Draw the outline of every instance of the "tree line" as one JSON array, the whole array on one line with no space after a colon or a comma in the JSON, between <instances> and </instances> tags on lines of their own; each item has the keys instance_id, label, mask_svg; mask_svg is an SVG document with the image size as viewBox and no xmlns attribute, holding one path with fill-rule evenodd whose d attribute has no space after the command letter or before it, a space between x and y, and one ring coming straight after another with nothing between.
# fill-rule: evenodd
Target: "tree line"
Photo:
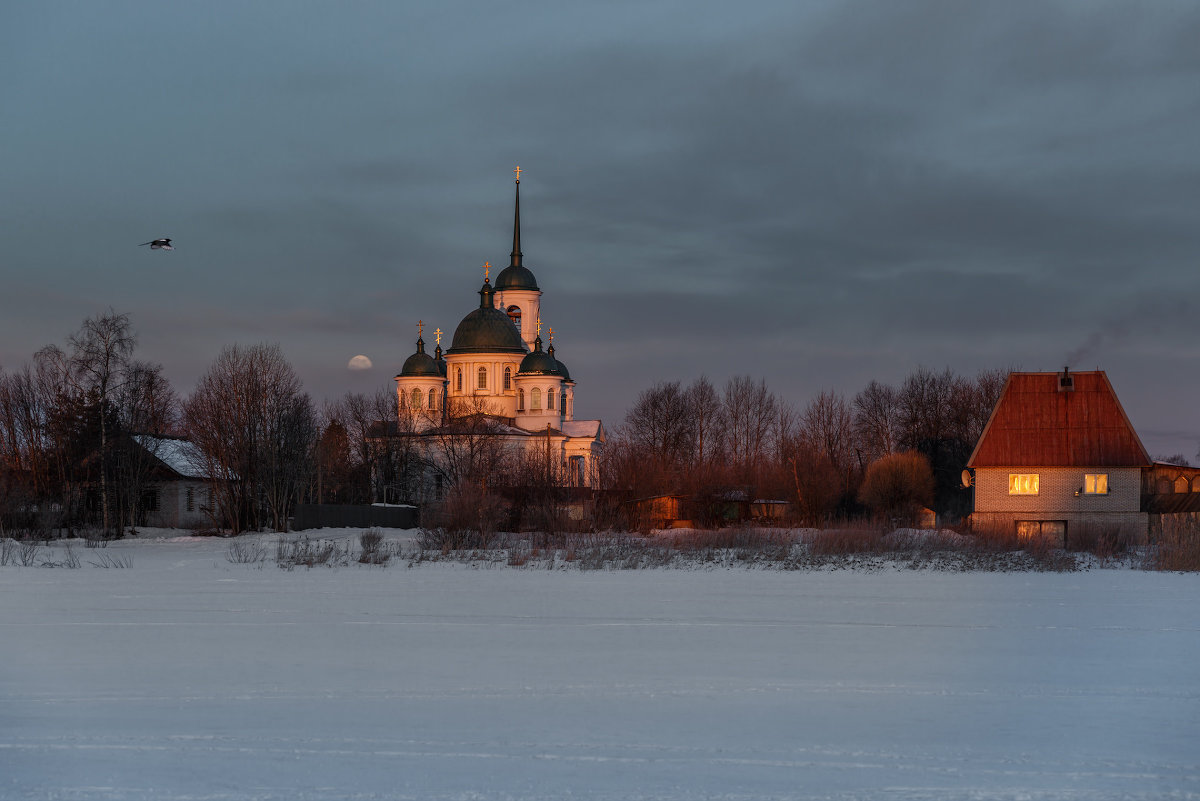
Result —
<instances>
[{"instance_id":1,"label":"tree line","mask_svg":"<svg viewBox=\"0 0 1200 801\"><path fill-rule=\"evenodd\" d=\"M0 369L0 531L55 531L66 534L95 529L109 536L143 524L155 484L163 478L158 459L168 438L187 439L201 462L192 466L209 485L202 508L213 528L233 532L264 529L285 530L297 503L426 503L458 486L560 485L566 481L565 469L540 451L516 454L495 436L504 428L479 401L454 402L431 436L414 438L419 415L398 408L396 394L384 388L373 394L349 393L318 408L277 344L229 345L218 354L187 397L178 397L159 365L137 359L137 338L128 315L110 311L85 320L63 346L49 345L35 353L31 362L15 370ZM536 505L527 490L516 516Z\"/></svg>"},{"instance_id":2,"label":"tree line","mask_svg":"<svg viewBox=\"0 0 1200 801\"><path fill-rule=\"evenodd\" d=\"M663 382L641 392L606 446L605 484L637 495L682 494L697 501L696 513L717 515L730 497L791 500L797 519L814 524L870 512L910 515L915 506L928 506L945 515L962 517L970 512L971 495L961 484L961 473L997 401L1009 369L988 369L972 377L920 367L895 387L874 380L851 398L835 391L823 391L801 409L770 390L765 380L738 375L718 389L704 375L685 386L680 382Z\"/></svg>"},{"instance_id":3,"label":"tree line","mask_svg":"<svg viewBox=\"0 0 1200 801\"><path fill-rule=\"evenodd\" d=\"M507 525L559 526L562 508L551 501L551 490L577 480L546 451L503 447L500 423L478 402L455 403L429 435L410 438L418 421L398 407L395 392L351 393L317 407L278 345L229 345L218 354L187 397L176 395L161 366L137 359L137 339L128 316L110 311L85 320L63 345L46 345L22 368L0 371L0 526L52 528L68 533L92 527L112 535L144 523L147 494L158 480L155 438L185 438L195 445L210 489L206 511L213 527L229 531L284 529L297 503L427 503L447 493L467 494L466 505L483 504L502 487L508 500ZM872 510L907 509L915 499L947 514L967 514L970 495L960 487L960 473L1003 386L1008 370L989 370L972 377L920 367L896 387L873 381L852 397L826 390L800 409L770 390L765 380L739 375L718 388L703 376L688 385L667 381L645 389L611 433L595 477L611 499L677 493L711 501L713 510L729 495L790 500L799 518L815 523Z\"/></svg>"}]
</instances>

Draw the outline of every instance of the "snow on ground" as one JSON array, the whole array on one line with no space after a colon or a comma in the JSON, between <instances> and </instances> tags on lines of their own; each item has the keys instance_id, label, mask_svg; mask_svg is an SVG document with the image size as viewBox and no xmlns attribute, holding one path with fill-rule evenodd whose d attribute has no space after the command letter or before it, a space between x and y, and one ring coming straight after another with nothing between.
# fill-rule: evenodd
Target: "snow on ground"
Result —
<instances>
[{"instance_id":1,"label":"snow on ground","mask_svg":"<svg viewBox=\"0 0 1200 801\"><path fill-rule=\"evenodd\" d=\"M103 550L131 567L98 569L80 544L81 569L0 567L0 799L808 799L1186 799L1200 797L1200 577L1123 569L1061 574L722 570L553 571L444 563L282 571L271 562L247 565L226 560L229 541L150 531Z\"/></svg>"}]
</instances>

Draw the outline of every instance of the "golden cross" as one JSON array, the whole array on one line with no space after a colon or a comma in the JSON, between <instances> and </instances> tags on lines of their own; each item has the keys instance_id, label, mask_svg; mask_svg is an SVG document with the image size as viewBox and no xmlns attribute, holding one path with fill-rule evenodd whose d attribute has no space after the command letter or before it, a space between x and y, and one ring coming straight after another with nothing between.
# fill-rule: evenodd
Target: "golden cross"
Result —
<instances>
[{"instance_id":1,"label":"golden cross","mask_svg":"<svg viewBox=\"0 0 1200 801\"><path fill-rule=\"evenodd\" d=\"M484 269L485 267L485 283L490 280L490 262L485 262Z\"/></svg>"},{"instance_id":2,"label":"golden cross","mask_svg":"<svg viewBox=\"0 0 1200 801\"><path fill-rule=\"evenodd\" d=\"M435 330L436 343L440 346L441 335L442 337L442 332L440 328Z\"/></svg>"},{"instance_id":3,"label":"golden cross","mask_svg":"<svg viewBox=\"0 0 1200 801\"><path fill-rule=\"evenodd\" d=\"M423 331L423 321L419 319L418 324L418 334L419 338L421 338Z\"/></svg>"},{"instance_id":4,"label":"golden cross","mask_svg":"<svg viewBox=\"0 0 1200 801\"><path fill-rule=\"evenodd\" d=\"M519 184L521 169L518 165L513 172L516 174L516 179Z\"/></svg>"},{"instance_id":5,"label":"golden cross","mask_svg":"<svg viewBox=\"0 0 1200 801\"><path fill-rule=\"evenodd\" d=\"M541 323L540 312L536 319L537 331L537 335L540 336L541 330Z\"/></svg>"},{"instance_id":6,"label":"golden cross","mask_svg":"<svg viewBox=\"0 0 1200 801\"><path fill-rule=\"evenodd\" d=\"M551 344L553 340L553 330L551 326L549 329L548 327L549 340Z\"/></svg>"}]
</instances>

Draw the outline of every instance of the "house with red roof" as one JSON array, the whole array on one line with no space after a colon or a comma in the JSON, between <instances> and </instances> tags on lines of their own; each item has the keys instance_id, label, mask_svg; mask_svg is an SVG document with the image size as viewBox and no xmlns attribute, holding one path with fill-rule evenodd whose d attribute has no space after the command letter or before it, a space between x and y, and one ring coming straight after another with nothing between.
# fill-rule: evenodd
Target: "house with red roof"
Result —
<instances>
[{"instance_id":1,"label":"house with red roof","mask_svg":"<svg viewBox=\"0 0 1200 801\"><path fill-rule=\"evenodd\" d=\"M973 527L1014 530L1021 537L1050 537L1065 545L1081 527L1121 531L1142 541L1157 527L1161 513L1193 513L1200 510L1200 470L1154 462L1134 430L1104 371L1064 372L1012 372L967 465L974 487Z\"/></svg>"}]
</instances>

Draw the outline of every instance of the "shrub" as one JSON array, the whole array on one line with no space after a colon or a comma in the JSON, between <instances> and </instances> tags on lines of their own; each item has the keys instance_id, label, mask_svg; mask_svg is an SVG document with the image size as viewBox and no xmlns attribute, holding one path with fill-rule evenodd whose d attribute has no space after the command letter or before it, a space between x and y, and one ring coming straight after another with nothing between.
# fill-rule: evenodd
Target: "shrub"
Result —
<instances>
[{"instance_id":1,"label":"shrub","mask_svg":"<svg viewBox=\"0 0 1200 801\"><path fill-rule=\"evenodd\" d=\"M363 532L359 537L360 551L358 562L363 564L384 565L391 559L391 552L384 548L384 540L382 532L378 529L372 528Z\"/></svg>"},{"instance_id":2,"label":"shrub","mask_svg":"<svg viewBox=\"0 0 1200 801\"><path fill-rule=\"evenodd\" d=\"M859 501L886 519L912 523L921 507L931 505L934 496L935 482L929 461L923 454L910 451L882 457L869 465L858 495Z\"/></svg>"},{"instance_id":3,"label":"shrub","mask_svg":"<svg viewBox=\"0 0 1200 801\"><path fill-rule=\"evenodd\" d=\"M290 542L283 538L278 541L276 552L276 563L281 569L291 570L298 566L310 568L323 565L332 567L349 565L349 546L343 546L331 540L310 541L306 536L294 542Z\"/></svg>"},{"instance_id":4,"label":"shrub","mask_svg":"<svg viewBox=\"0 0 1200 801\"><path fill-rule=\"evenodd\" d=\"M89 564L98 568L131 568L133 563L132 556L118 557L105 553L98 555L98 561L89 560Z\"/></svg>"},{"instance_id":5,"label":"shrub","mask_svg":"<svg viewBox=\"0 0 1200 801\"><path fill-rule=\"evenodd\" d=\"M252 564L266 560L266 548L262 542L258 540L250 541L238 539L230 544L227 550L227 561L236 564Z\"/></svg>"},{"instance_id":6,"label":"shrub","mask_svg":"<svg viewBox=\"0 0 1200 801\"><path fill-rule=\"evenodd\" d=\"M506 505L503 499L473 484L460 484L452 490L442 502L432 507L424 517L429 522L422 527L418 539L421 550L437 550L447 553L452 550L475 549L486 549L494 547L501 542L498 530L500 521L505 517Z\"/></svg>"}]
</instances>

